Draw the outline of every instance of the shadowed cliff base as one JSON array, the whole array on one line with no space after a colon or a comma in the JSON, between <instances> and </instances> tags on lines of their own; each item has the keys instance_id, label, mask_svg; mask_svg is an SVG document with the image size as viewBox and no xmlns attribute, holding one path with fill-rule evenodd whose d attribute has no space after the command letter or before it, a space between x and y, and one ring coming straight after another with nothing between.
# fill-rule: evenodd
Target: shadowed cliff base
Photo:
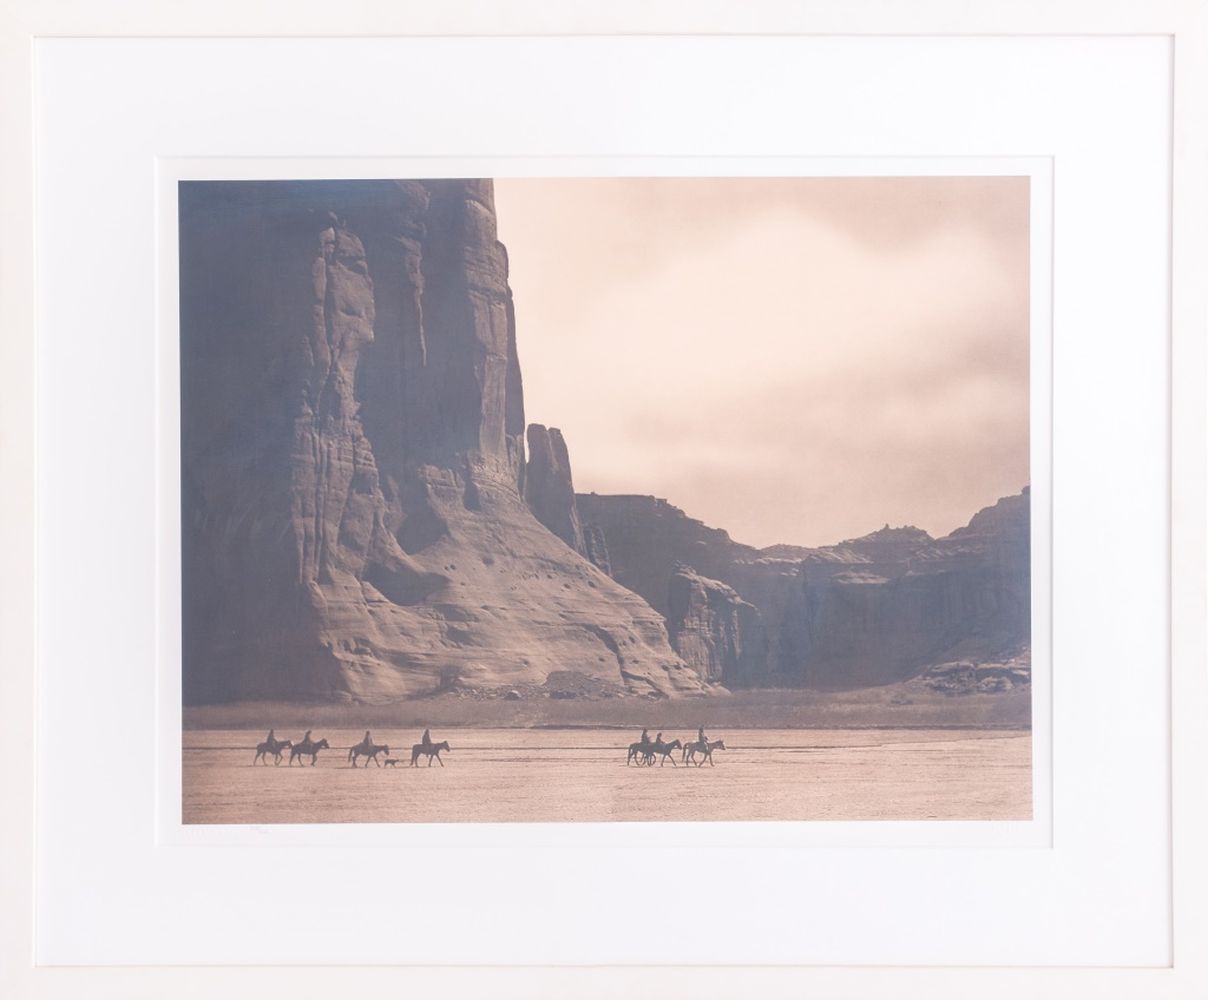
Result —
<instances>
[{"instance_id":1,"label":"shadowed cliff base","mask_svg":"<svg viewBox=\"0 0 1208 1000\"><path fill-rule=\"evenodd\" d=\"M994 728L1025 731L1031 728L1031 696L1027 687L999 693L972 693L960 697L907 683L845 692L819 692L800 689L746 691L688 699L655 700L627 697L605 700L533 698L511 701L503 693L495 696L448 694L384 705L272 702L185 706L185 729L244 729L262 732L271 723L281 729L331 726L355 729L393 727L421 730L428 727L561 728L612 728L632 732L642 728L693 731L702 724L720 732L727 728L838 729Z\"/></svg>"}]
</instances>

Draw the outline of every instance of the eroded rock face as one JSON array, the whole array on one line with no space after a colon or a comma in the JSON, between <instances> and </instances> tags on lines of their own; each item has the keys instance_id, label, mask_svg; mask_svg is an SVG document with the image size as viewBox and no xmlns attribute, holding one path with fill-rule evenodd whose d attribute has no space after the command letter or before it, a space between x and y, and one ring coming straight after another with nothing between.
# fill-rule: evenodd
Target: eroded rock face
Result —
<instances>
[{"instance_id":1,"label":"eroded rock face","mask_svg":"<svg viewBox=\"0 0 1208 1000\"><path fill-rule=\"evenodd\" d=\"M613 573L605 535L602 529L596 525L583 528L584 546L584 553L589 560L606 574L612 577Z\"/></svg>"},{"instance_id":2,"label":"eroded rock face","mask_svg":"<svg viewBox=\"0 0 1208 1000\"><path fill-rule=\"evenodd\" d=\"M544 682L549 672L570 669L642 692L692 692L701 684L670 648L661 616L540 524L525 502L524 411L506 254L498 239L489 180L188 184L181 187L184 662L186 699L193 702L253 698L388 700L459 682L491 686ZM551 466L547 486L561 482Z\"/></svg>"},{"instance_id":3,"label":"eroded rock face","mask_svg":"<svg viewBox=\"0 0 1208 1000\"><path fill-rule=\"evenodd\" d=\"M760 611L763 657L747 653L740 670L730 673L726 686L797 686L800 682L794 665L802 661L801 639L796 625L804 616L804 596L800 583L800 557L812 550L781 546L762 551L733 541L726 531L709 527L663 499L648 496L579 494L576 499L586 538L600 538L599 547L607 549L612 577L637 593L667 618L670 630L674 630L675 615L669 601L674 574L686 566L703 578L729 586Z\"/></svg>"},{"instance_id":4,"label":"eroded rock face","mask_svg":"<svg viewBox=\"0 0 1208 1000\"><path fill-rule=\"evenodd\" d=\"M867 536L815 551L801 563L805 595L803 681L811 686L830 687L882 683L911 677L925 667L958 659L979 663L1009 659L1030 645L1030 530L1029 497L1026 490L976 514L967 526L935 540L915 528L883 529Z\"/></svg>"},{"instance_id":5,"label":"eroded rock face","mask_svg":"<svg viewBox=\"0 0 1208 1000\"><path fill-rule=\"evenodd\" d=\"M671 576L668 599L668 632L673 646L683 659L706 681L732 687L749 687L762 676L767 658L766 635L759 609L744 600L726 584L700 576L687 567L680 566Z\"/></svg>"},{"instance_id":6,"label":"eroded rock face","mask_svg":"<svg viewBox=\"0 0 1208 1000\"><path fill-rule=\"evenodd\" d=\"M601 495L592 493L576 495L577 507L585 532L598 534L606 547L614 578L620 583L637 593L663 615L668 615L669 580L679 566L688 566L703 576L729 583L727 572L735 561L745 558L759 558L758 550L734 542L724 530L710 528L664 500L642 495Z\"/></svg>"},{"instance_id":7,"label":"eroded rock face","mask_svg":"<svg viewBox=\"0 0 1208 1000\"><path fill-rule=\"evenodd\" d=\"M525 499L537 520L577 552L584 554L586 550L584 538L577 511L569 456L566 443L560 430L532 423L527 430L528 454L524 487Z\"/></svg>"},{"instance_id":8,"label":"eroded rock face","mask_svg":"<svg viewBox=\"0 0 1208 1000\"><path fill-rule=\"evenodd\" d=\"M665 502L652 497L579 495L578 504L586 532L600 531L608 543L615 578L636 591L667 616L674 643L680 644L676 623L682 612L660 596L669 593L683 565L732 589L737 597L759 609L765 655L761 662L749 655L741 670L728 675L727 686L800 686L838 688L884 684L914 676L931 666L956 661L980 664L1019 659L1030 646L1030 500L1026 490L976 514L968 525L939 540L916 528L884 528L864 537L817 549L776 546L761 551L733 542L725 532L709 528ZM691 662L708 662L710 656L680 651Z\"/></svg>"}]
</instances>

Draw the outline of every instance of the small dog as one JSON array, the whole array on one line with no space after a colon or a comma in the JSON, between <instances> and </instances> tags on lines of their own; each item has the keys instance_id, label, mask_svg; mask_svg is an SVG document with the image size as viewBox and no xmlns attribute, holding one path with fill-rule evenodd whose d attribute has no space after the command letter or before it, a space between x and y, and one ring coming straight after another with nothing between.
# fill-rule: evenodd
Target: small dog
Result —
<instances>
[{"instance_id":1,"label":"small dog","mask_svg":"<svg viewBox=\"0 0 1208 1000\"><path fill-rule=\"evenodd\" d=\"M386 758L384 761L385 766L390 767L397 765L399 759L395 758Z\"/></svg>"}]
</instances>

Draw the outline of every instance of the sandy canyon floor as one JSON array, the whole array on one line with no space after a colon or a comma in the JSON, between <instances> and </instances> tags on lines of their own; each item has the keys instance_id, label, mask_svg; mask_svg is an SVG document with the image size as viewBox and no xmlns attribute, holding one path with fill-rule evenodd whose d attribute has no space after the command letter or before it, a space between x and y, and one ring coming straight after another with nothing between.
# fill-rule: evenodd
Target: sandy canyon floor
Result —
<instances>
[{"instance_id":1,"label":"sandy canyon floor","mask_svg":"<svg viewBox=\"0 0 1208 1000\"><path fill-rule=\"evenodd\" d=\"M373 741L390 745L397 767L351 768L346 749L360 740L364 729L315 730L314 738L327 737L333 749L321 751L316 766L253 765L254 746L264 735L244 729L194 728L183 733L183 821L192 824L361 822L365 823L776 820L1006 820L1031 818L1031 735L1030 731L911 729L727 729L708 733L728 748L715 752L715 767L686 765L675 754L675 766L636 767L626 765L626 749L638 733L614 728L533 729L452 727L433 731L433 738L451 743L443 766L409 768L410 747L419 740L419 731L374 728ZM688 732L668 732L666 740L691 736Z\"/></svg>"}]
</instances>

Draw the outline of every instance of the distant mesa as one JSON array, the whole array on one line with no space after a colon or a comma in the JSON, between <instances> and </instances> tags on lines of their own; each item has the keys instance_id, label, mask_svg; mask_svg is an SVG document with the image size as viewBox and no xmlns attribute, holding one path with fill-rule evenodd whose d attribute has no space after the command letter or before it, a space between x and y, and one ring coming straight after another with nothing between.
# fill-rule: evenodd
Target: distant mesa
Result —
<instances>
[{"instance_id":1,"label":"distant mesa","mask_svg":"<svg viewBox=\"0 0 1208 1000\"><path fill-rule=\"evenodd\" d=\"M1030 500L1027 488L977 513L967 525L938 540L916 527L884 527L862 537L819 548L780 546L757 549L732 541L726 532L708 527L665 501L652 497L579 494L577 504L585 531L599 532L607 543L614 578L634 590L667 617L673 645L685 660L727 687L807 687L837 689L882 685L910 678L930 667L957 659L976 663L1026 660L1030 644ZM743 603L757 610L757 615L737 610Z\"/></svg>"}]
</instances>

